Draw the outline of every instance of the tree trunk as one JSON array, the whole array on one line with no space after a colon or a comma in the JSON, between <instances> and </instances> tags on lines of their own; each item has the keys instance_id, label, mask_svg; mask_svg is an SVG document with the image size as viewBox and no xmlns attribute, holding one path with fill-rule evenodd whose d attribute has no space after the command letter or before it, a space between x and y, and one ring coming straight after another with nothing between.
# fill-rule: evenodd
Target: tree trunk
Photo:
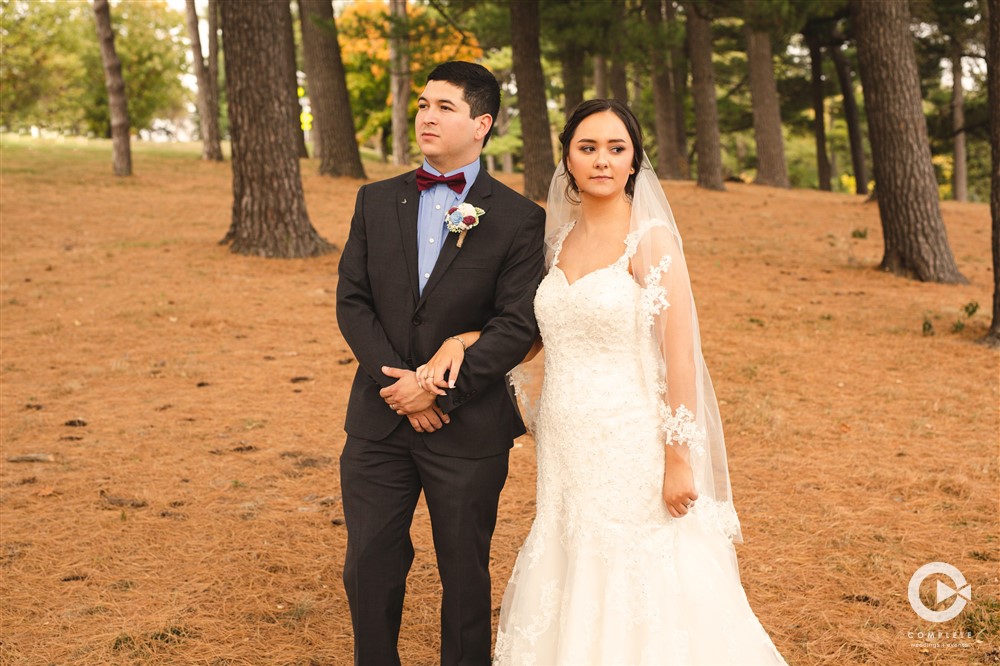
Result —
<instances>
[{"instance_id":1,"label":"tree trunk","mask_svg":"<svg viewBox=\"0 0 1000 666\"><path fill-rule=\"evenodd\" d=\"M513 71L517 86L522 131L525 191L525 196L536 201L542 201L546 198L550 180L554 171L553 157L539 42L540 21L538 0L524 0L510 3L511 26L517 26L512 31Z\"/></svg>"},{"instance_id":2,"label":"tree trunk","mask_svg":"<svg viewBox=\"0 0 1000 666\"><path fill-rule=\"evenodd\" d=\"M627 69L626 65L620 58L612 60L610 70L611 93L613 98L627 105L629 102Z\"/></svg>"},{"instance_id":3,"label":"tree trunk","mask_svg":"<svg viewBox=\"0 0 1000 666\"><path fill-rule=\"evenodd\" d=\"M885 242L885 252L881 265L884 270L926 281L965 283L965 279L958 270L949 245L939 206L937 184L932 164L912 36L909 29L909 9L906 3L852 0L850 6L857 39L858 55L871 143L879 208Z\"/></svg>"},{"instance_id":4,"label":"tree trunk","mask_svg":"<svg viewBox=\"0 0 1000 666\"><path fill-rule=\"evenodd\" d=\"M992 320L989 331L983 341L995 347L1000 346L1000 0L988 0L984 14L988 25L986 42L987 52L988 99L992 166L991 191L990 205L992 222L992 262L994 287Z\"/></svg>"},{"instance_id":5,"label":"tree trunk","mask_svg":"<svg viewBox=\"0 0 1000 666\"><path fill-rule=\"evenodd\" d=\"M392 131L393 165L409 165L409 134L410 122L408 110L409 106L411 82L407 22L407 9L406 0L389 0L391 19L390 54L392 109L391 115Z\"/></svg>"},{"instance_id":6,"label":"tree trunk","mask_svg":"<svg viewBox=\"0 0 1000 666\"><path fill-rule=\"evenodd\" d=\"M671 70L665 59L661 40L654 38L649 49L649 54L652 72L652 85L656 142L657 148L657 170L660 178L677 179L681 177L679 166L681 159L677 146L676 135L675 107L673 103L674 89ZM661 0L644 0L644 13L651 30L657 37L661 37L665 28Z\"/></svg>"},{"instance_id":7,"label":"tree trunk","mask_svg":"<svg viewBox=\"0 0 1000 666\"><path fill-rule=\"evenodd\" d=\"M684 43L680 43L671 48L669 65L672 74L673 90L674 119L676 124L675 133L678 156L678 177L684 179L690 178L690 166L688 156L686 126L686 110L685 101L687 97L688 61ZM666 0L664 7L666 12L666 19L668 24L674 23L677 19L673 0Z\"/></svg>"},{"instance_id":8,"label":"tree trunk","mask_svg":"<svg viewBox=\"0 0 1000 666\"><path fill-rule=\"evenodd\" d=\"M752 100L752 109L757 155L757 175L754 181L759 184L788 188L789 182L784 153L782 128L777 88L773 70L773 63L770 37L767 32L754 30L746 23L746 32L750 89Z\"/></svg>"},{"instance_id":9,"label":"tree trunk","mask_svg":"<svg viewBox=\"0 0 1000 666\"><path fill-rule=\"evenodd\" d=\"M310 223L303 194L295 129L288 121L288 110L297 98L288 84L288 43L285 36L290 30L291 15L286 2L246 2L242 0L220 0L220 14L226 51L225 64L232 149L233 193L232 224L223 242L230 242L234 253L271 257L303 257L324 254L337 248L320 237Z\"/></svg>"},{"instance_id":10,"label":"tree trunk","mask_svg":"<svg viewBox=\"0 0 1000 666\"><path fill-rule=\"evenodd\" d=\"M583 73L584 53L582 48L574 42L570 42L563 47L560 58L564 92L564 111L567 118L578 105L583 101L584 89L584 77Z\"/></svg>"},{"instance_id":11,"label":"tree trunk","mask_svg":"<svg viewBox=\"0 0 1000 666\"><path fill-rule=\"evenodd\" d=\"M844 113L849 135L852 163L856 183L855 190L857 194L868 194L867 175L860 122L856 100L853 80L850 69L849 63L838 45L831 48L830 52L835 65L844 102Z\"/></svg>"},{"instance_id":12,"label":"tree trunk","mask_svg":"<svg viewBox=\"0 0 1000 666\"><path fill-rule=\"evenodd\" d=\"M94 9L97 35L100 45L106 88L108 93L113 154L113 171L116 176L132 176L130 142L130 127L122 68L114 46L114 32L112 28L108 0L94 0Z\"/></svg>"},{"instance_id":13,"label":"tree trunk","mask_svg":"<svg viewBox=\"0 0 1000 666\"><path fill-rule=\"evenodd\" d=\"M209 79L207 102L210 114L216 129L216 136L219 143L218 154L218 160L223 160L224 156L221 149L222 133L220 126L220 104L219 97L220 93L219 74L219 33L217 0L208 0L207 8L208 12L209 41L208 48L209 54L207 67Z\"/></svg>"},{"instance_id":14,"label":"tree trunk","mask_svg":"<svg viewBox=\"0 0 1000 666\"><path fill-rule=\"evenodd\" d=\"M625 0L607 0L611 5L610 13L611 21L609 33L613 36L610 41L611 50L610 67L610 87L612 97L627 105L629 101L627 67L623 44L628 40L627 27L625 21Z\"/></svg>"},{"instance_id":15,"label":"tree trunk","mask_svg":"<svg viewBox=\"0 0 1000 666\"><path fill-rule=\"evenodd\" d=\"M811 74L811 87L814 116L813 123L816 147L818 180L820 190L831 191L831 169L827 154L825 128L825 99L823 83L822 60L822 46L817 35L811 31L806 31L804 34L810 54Z\"/></svg>"},{"instance_id":16,"label":"tree trunk","mask_svg":"<svg viewBox=\"0 0 1000 666\"><path fill-rule=\"evenodd\" d=\"M191 41L194 68L198 87L198 104L201 139L203 146L201 159L209 161L222 161L222 156L219 134L217 102L213 113L211 97L216 94L214 89L217 84L212 81L204 60L201 43L199 27L199 20L194 0L186 0L187 25Z\"/></svg>"},{"instance_id":17,"label":"tree trunk","mask_svg":"<svg viewBox=\"0 0 1000 666\"><path fill-rule=\"evenodd\" d=\"M319 173L323 175L366 178L357 143L334 15L331 0L299 0L303 48L309 94L316 129L322 147Z\"/></svg>"},{"instance_id":18,"label":"tree trunk","mask_svg":"<svg viewBox=\"0 0 1000 666\"><path fill-rule=\"evenodd\" d=\"M953 196L956 201L967 201L967 159L964 108L964 95L962 78L963 72L961 59L962 55L962 44L953 37L951 44L951 60L953 80L952 103L952 125L954 136Z\"/></svg>"},{"instance_id":19,"label":"tree trunk","mask_svg":"<svg viewBox=\"0 0 1000 666\"><path fill-rule=\"evenodd\" d=\"M282 5L289 16L274 28L283 30L280 36L284 39L283 54L286 66L285 84L292 93L291 98L287 105L286 121L295 131L296 148L300 158L308 158L308 152L301 120L301 107L298 97L298 69L290 0L268 0L267 4L274 3ZM226 72L229 71L227 62Z\"/></svg>"},{"instance_id":20,"label":"tree trunk","mask_svg":"<svg viewBox=\"0 0 1000 666\"><path fill-rule=\"evenodd\" d=\"M700 187L716 190L725 190L723 179L715 84L712 60L712 37L710 20L700 15L694 3L685 3L692 75L692 87L695 111L697 168L697 182Z\"/></svg>"},{"instance_id":21,"label":"tree trunk","mask_svg":"<svg viewBox=\"0 0 1000 666\"><path fill-rule=\"evenodd\" d=\"M608 86L608 66L607 61L604 55L598 53L594 55L593 59L594 67L594 77L595 97L601 99L605 99L609 97Z\"/></svg>"}]
</instances>

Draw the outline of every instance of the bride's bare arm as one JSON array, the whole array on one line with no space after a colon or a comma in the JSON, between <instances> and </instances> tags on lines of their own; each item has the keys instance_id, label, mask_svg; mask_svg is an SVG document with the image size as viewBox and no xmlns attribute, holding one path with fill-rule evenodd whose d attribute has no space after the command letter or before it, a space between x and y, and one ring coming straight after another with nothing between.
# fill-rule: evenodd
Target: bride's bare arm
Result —
<instances>
[{"instance_id":1,"label":"bride's bare arm","mask_svg":"<svg viewBox=\"0 0 1000 666\"><path fill-rule=\"evenodd\" d=\"M542 350L544 346L541 338L539 335L534 341L531 348L525 357L521 362L522 364L530 361L536 357Z\"/></svg>"},{"instance_id":2,"label":"bride's bare arm","mask_svg":"<svg viewBox=\"0 0 1000 666\"><path fill-rule=\"evenodd\" d=\"M475 344L481 335L481 331L470 331L445 339L439 349L430 360L416 369L416 375L418 383L425 391L442 396L446 395L445 388L454 388L465 356L465 350Z\"/></svg>"}]
</instances>

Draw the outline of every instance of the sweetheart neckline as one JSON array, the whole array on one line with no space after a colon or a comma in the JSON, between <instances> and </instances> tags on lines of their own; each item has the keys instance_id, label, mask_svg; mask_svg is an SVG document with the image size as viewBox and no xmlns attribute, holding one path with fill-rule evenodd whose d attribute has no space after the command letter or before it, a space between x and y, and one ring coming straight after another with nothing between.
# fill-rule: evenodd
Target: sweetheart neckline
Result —
<instances>
[{"instance_id":1,"label":"sweetheart neckline","mask_svg":"<svg viewBox=\"0 0 1000 666\"><path fill-rule=\"evenodd\" d=\"M620 272L629 277L631 281L635 284L633 276L628 271L618 267L618 260L616 262L607 266L593 270L583 275L572 282L570 282L564 271L556 263L552 267L553 270L558 270L568 288L572 288L578 283L595 274L607 271L612 271L616 269Z\"/></svg>"}]
</instances>

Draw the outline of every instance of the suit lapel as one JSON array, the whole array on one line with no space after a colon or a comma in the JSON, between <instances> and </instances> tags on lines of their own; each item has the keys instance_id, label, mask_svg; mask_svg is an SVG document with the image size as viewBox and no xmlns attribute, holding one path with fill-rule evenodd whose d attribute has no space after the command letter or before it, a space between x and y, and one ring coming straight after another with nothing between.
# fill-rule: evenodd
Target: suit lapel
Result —
<instances>
[{"instance_id":1,"label":"suit lapel","mask_svg":"<svg viewBox=\"0 0 1000 666\"><path fill-rule=\"evenodd\" d=\"M410 283L414 302L419 301L418 262L418 227L419 193L416 185L415 174L412 172L406 176L396 196L397 216L408 278Z\"/></svg>"},{"instance_id":2,"label":"suit lapel","mask_svg":"<svg viewBox=\"0 0 1000 666\"><path fill-rule=\"evenodd\" d=\"M430 277L417 304L417 310L421 307L429 294L439 283L453 261L462 250L457 247L458 234L448 232L446 241L442 245L440 253ZM464 201L489 212L489 198L492 194L492 177L482 168ZM465 243L469 244L471 236L475 235L475 229L471 229L468 233Z\"/></svg>"}]
</instances>

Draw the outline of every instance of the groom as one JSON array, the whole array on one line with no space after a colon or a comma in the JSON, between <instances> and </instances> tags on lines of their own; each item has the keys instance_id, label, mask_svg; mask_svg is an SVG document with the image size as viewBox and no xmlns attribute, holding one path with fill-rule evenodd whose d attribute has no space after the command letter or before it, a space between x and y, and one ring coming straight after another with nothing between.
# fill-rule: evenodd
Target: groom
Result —
<instances>
[{"instance_id":1,"label":"groom","mask_svg":"<svg viewBox=\"0 0 1000 666\"><path fill-rule=\"evenodd\" d=\"M513 439L526 432L504 375L524 358L537 334L532 301L543 270L544 210L492 178L480 165L480 155L489 138L500 103L500 90L494 75L478 64L448 61L432 71L419 98L414 131L425 161L420 169L361 188L339 268L337 316L341 332L359 361L344 426L348 434L341 458L341 481L348 540L344 577L354 627L355 664L375 666L400 664L397 648L406 579L414 554L409 530L420 491L425 493L443 589L441 659L443 665L490 664L491 619L490 544ZM483 334L467 352L456 387L440 398L419 387L413 369L428 360L448 337L479 330ZM464 202L483 210L478 225L466 231L460 248L458 233L449 233L444 220L450 208Z\"/></svg>"}]
</instances>

